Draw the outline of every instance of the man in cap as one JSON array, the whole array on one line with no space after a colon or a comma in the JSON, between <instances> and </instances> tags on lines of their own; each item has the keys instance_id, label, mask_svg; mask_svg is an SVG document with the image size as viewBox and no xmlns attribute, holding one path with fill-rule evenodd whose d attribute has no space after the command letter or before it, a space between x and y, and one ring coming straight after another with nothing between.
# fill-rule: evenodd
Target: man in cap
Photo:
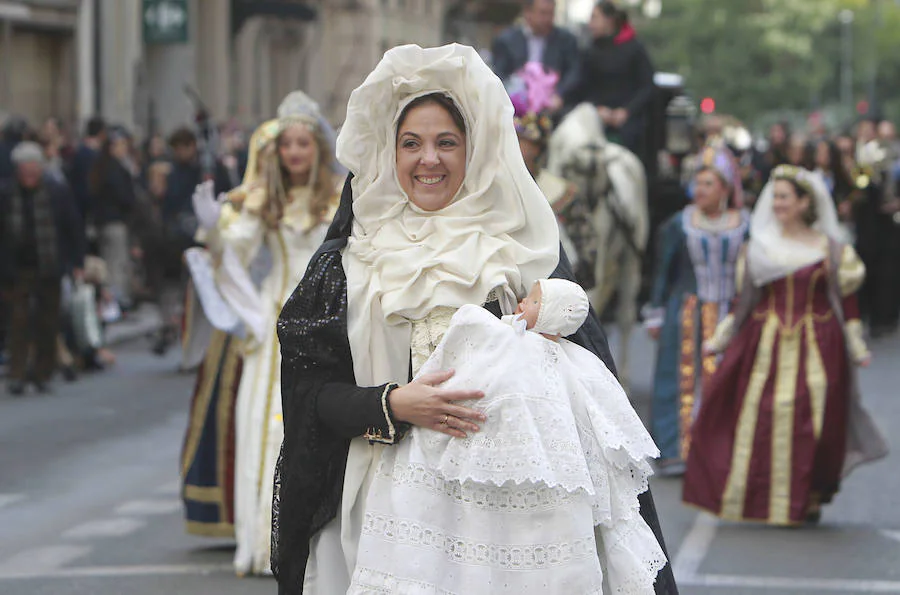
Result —
<instances>
[{"instance_id":1,"label":"man in cap","mask_svg":"<svg viewBox=\"0 0 900 595\"><path fill-rule=\"evenodd\" d=\"M53 182L44 175L44 158L41 145L26 140L15 147L11 156L15 171L14 178L0 189L0 284L9 296L11 316L8 345L10 358L8 371L9 391L16 395L24 393L29 354L34 353L33 379L38 392L46 392L55 367L56 342L59 326L61 277L70 273L79 279L84 255L84 243L82 223L73 201L66 188Z\"/></svg>"}]
</instances>

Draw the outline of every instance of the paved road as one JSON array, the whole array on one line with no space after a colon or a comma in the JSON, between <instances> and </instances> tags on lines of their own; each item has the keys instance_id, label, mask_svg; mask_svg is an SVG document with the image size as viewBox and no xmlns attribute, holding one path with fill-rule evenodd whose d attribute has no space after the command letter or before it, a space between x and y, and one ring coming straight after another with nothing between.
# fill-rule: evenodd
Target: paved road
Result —
<instances>
[{"instance_id":1,"label":"paved road","mask_svg":"<svg viewBox=\"0 0 900 595\"><path fill-rule=\"evenodd\" d=\"M183 532L178 494L177 458L184 430L192 378L177 373L177 353L161 359L149 355L145 342L139 341L120 348L117 368L70 385L58 385L55 395L13 399L0 392L0 593L7 595L42 595L271 594L276 591L271 579L236 579L230 569L233 544L190 537ZM689 595L900 593L900 510L893 504L900 489L895 456L854 473L818 528L788 530L720 524L681 505L679 480L656 480L654 489L682 593ZM862 379L866 398L888 432L900 428L900 338L876 344L876 361ZM633 390L639 407L645 415L653 346L641 336L633 344Z\"/></svg>"}]
</instances>

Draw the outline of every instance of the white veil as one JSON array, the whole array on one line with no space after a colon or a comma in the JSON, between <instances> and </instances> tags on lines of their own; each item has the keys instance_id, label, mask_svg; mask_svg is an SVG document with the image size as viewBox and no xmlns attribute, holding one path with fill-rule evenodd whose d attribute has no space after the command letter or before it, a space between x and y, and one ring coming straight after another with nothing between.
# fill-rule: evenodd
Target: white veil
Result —
<instances>
[{"instance_id":1,"label":"white veil","mask_svg":"<svg viewBox=\"0 0 900 595\"><path fill-rule=\"evenodd\" d=\"M790 166L780 166L775 169L756 204L751 218L749 247L747 256L749 269L754 285L759 287L809 265L822 260L826 257L826 252L816 247L787 238L782 234L782 227L773 210L774 198L774 183L779 179L789 178L810 189L817 214L817 220L813 227L835 241L846 242L845 234L839 224L832 197L820 175L802 168Z\"/></svg>"}]
</instances>

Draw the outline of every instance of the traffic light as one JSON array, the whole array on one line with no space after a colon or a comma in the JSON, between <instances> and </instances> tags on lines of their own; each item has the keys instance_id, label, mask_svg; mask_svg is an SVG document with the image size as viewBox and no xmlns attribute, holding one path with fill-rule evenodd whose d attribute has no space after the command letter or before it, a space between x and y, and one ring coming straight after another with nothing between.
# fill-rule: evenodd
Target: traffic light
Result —
<instances>
[{"instance_id":1,"label":"traffic light","mask_svg":"<svg viewBox=\"0 0 900 595\"><path fill-rule=\"evenodd\" d=\"M715 100L709 97L706 97L701 101L700 106L701 112L705 114L711 114L715 112L716 107Z\"/></svg>"}]
</instances>

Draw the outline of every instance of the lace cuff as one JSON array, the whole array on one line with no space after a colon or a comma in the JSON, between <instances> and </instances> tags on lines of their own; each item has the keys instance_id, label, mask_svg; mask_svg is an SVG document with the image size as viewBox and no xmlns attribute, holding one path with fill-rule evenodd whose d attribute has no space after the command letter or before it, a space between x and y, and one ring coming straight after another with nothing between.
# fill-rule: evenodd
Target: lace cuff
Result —
<instances>
[{"instance_id":1,"label":"lace cuff","mask_svg":"<svg viewBox=\"0 0 900 595\"><path fill-rule=\"evenodd\" d=\"M648 329L655 329L660 328L664 325L665 319L665 308L659 307L652 307L648 305L642 309L642 315L644 319L644 326Z\"/></svg>"},{"instance_id":2,"label":"lace cuff","mask_svg":"<svg viewBox=\"0 0 900 595\"><path fill-rule=\"evenodd\" d=\"M404 435L408 432L410 425L402 422L396 422L391 409L389 396L392 391L400 386L395 383L390 383L385 386L381 396L381 404L386 424L382 427L369 427L363 437L371 443L395 444L401 440Z\"/></svg>"},{"instance_id":3,"label":"lace cuff","mask_svg":"<svg viewBox=\"0 0 900 595\"><path fill-rule=\"evenodd\" d=\"M714 353L719 353L723 352L731 341L734 335L734 316L730 313L720 322L711 338L706 342L705 346Z\"/></svg>"},{"instance_id":4,"label":"lace cuff","mask_svg":"<svg viewBox=\"0 0 900 595\"><path fill-rule=\"evenodd\" d=\"M863 326L859 319L850 320L845 323L845 333L847 338L849 354L854 362L858 364L862 362L871 355L863 336Z\"/></svg>"}]
</instances>

